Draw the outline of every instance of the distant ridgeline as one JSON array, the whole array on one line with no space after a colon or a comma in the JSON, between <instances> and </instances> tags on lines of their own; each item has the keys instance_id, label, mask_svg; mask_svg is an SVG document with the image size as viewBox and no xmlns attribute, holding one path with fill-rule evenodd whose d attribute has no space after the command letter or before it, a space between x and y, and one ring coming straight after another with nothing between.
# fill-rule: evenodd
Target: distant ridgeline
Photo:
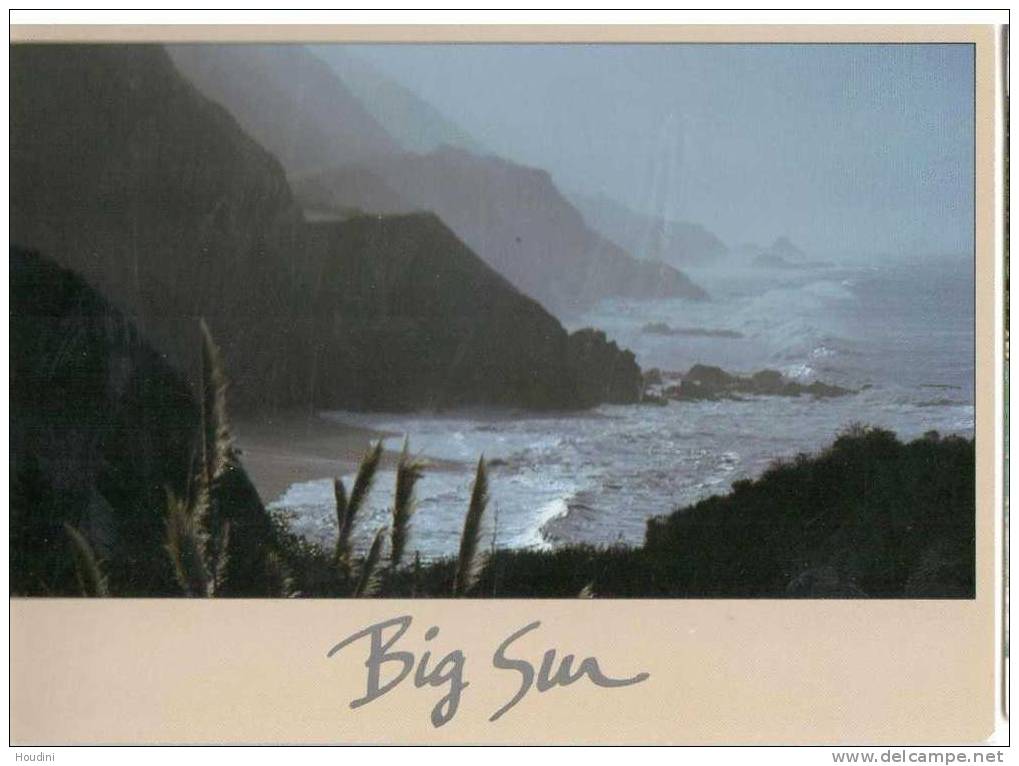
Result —
<instances>
[{"instance_id":1,"label":"distant ridgeline","mask_svg":"<svg viewBox=\"0 0 1019 766\"><path fill-rule=\"evenodd\" d=\"M677 267L713 264L721 261L729 255L728 247L715 235L702 226L690 222L669 220L661 217L640 214L602 195L586 195L574 192L569 198L587 220L608 239L616 243L630 253L641 258L660 260Z\"/></svg>"},{"instance_id":2,"label":"distant ridgeline","mask_svg":"<svg viewBox=\"0 0 1019 766\"><path fill-rule=\"evenodd\" d=\"M547 171L522 166L482 152L465 134L443 121L432 108L340 50L331 56L338 72L302 46L185 45L168 47L176 65L200 90L228 108L245 130L283 162L301 205L315 215L347 216L352 210L371 214L432 211L476 254L520 290L554 312L567 313L585 308L604 297L703 299L706 293L675 268L660 261L639 260L590 228L575 207L559 192ZM430 143L407 138L407 119L420 125L422 134L438 137ZM406 145L396 150L388 121ZM370 102L374 116L354 92Z\"/></svg>"},{"instance_id":3,"label":"distant ridgeline","mask_svg":"<svg viewBox=\"0 0 1019 766\"><path fill-rule=\"evenodd\" d=\"M411 154L379 159L367 164L335 169L295 181L293 190L304 208L321 211L358 209L386 213L416 210L433 210L474 251L518 288L554 311L567 314L583 309L606 297L704 299L708 295L679 270L658 260L639 260L594 232L556 188L547 172L514 164L492 156L480 157L468 152L445 147L422 156Z\"/></svg>"},{"instance_id":4,"label":"distant ridgeline","mask_svg":"<svg viewBox=\"0 0 1019 766\"><path fill-rule=\"evenodd\" d=\"M233 386L231 404L239 412L293 407L410 408L492 404L541 408L582 408L606 401L637 401L643 383L633 356L591 331L569 336L557 320L532 299L517 291L432 215L376 216L307 224L278 161L244 132L232 115L183 79L161 46L99 45L20 45L12 48L11 243L36 250L79 274L127 315L172 365L194 381L197 358L194 341L197 318L204 316L221 347ZM351 144L314 131L310 121L293 138L308 136L307 164ZM383 137L358 143L350 156L358 160L396 145ZM324 114L360 122L349 129L359 134L378 125L369 114ZM264 93L278 93L282 85L265 82Z\"/></svg>"},{"instance_id":5,"label":"distant ridgeline","mask_svg":"<svg viewBox=\"0 0 1019 766\"><path fill-rule=\"evenodd\" d=\"M173 496L194 498L195 464L208 454L209 363L198 318L204 318L222 351L232 409L253 413L285 408L436 408L478 404L536 408L574 408L639 401L644 381L633 356L590 328L569 334L554 316L518 289L535 262L551 264L536 278L543 298L575 306L604 295L703 295L674 268L634 258L592 233L541 172L455 150L377 158L397 145L382 135L355 145L303 122L307 143L286 160L307 170L345 150L352 165L294 183L328 209L315 223L306 221L281 164L220 107L185 80L159 45L18 45L11 47L11 594L76 595L107 580L112 595L180 595L183 578L172 549ZM974 442L931 435L904 445L884 431L846 433L823 454L776 466L755 482L736 482L732 492L651 522L642 548L498 551L471 593L480 596L779 596L968 597L974 593ZM210 490L226 558L217 559L215 595L337 595L317 573L336 562L285 532L267 513L239 462L227 459ZM383 204L399 205L408 190L446 179L442 210L385 215L344 212L341 178L355 178ZM392 572L381 595L448 595L453 561ZM745 380L703 367L680 399L787 387L771 373ZM266 98L252 114L275 119L257 139L268 141L302 113L288 110L284 81L264 80ZM379 124L353 101L335 114L357 137ZM306 87L336 79L292 49ZM475 215L492 215L490 229L453 218L456 206L476 195ZM246 81L228 92L263 93ZM548 209L568 225L555 229ZM563 246L563 260L544 257Z\"/></svg>"}]
</instances>

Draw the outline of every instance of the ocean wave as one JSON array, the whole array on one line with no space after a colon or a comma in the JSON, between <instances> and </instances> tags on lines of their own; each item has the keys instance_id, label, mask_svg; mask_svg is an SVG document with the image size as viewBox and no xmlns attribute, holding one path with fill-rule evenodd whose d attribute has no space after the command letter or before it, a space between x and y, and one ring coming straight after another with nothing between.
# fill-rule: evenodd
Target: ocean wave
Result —
<instances>
[{"instance_id":1,"label":"ocean wave","mask_svg":"<svg viewBox=\"0 0 1019 766\"><path fill-rule=\"evenodd\" d=\"M565 498L556 498L541 508L536 516L534 525L524 542L524 547L546 548L553 545L556 541L550 531L555 522L566 519L571 511L570 506Z\"/></svg>"},{"instance_id":2,"label":"ocean wave","mask_svg":"<svg viewBox=\"0 0 1019 766\"><path fill-rule=\"evenodd\" d=\"M566 543L611 544L622 537L630 544L643 540L646 519L727 491L733 479L756 476L775 459L823 449L850 423L861 422L894 430L905 441L931 430L972 435L974 406L969 401L972 354L948 350L940 334L971 318L951 314L954 304L931 316L930 300L911 288L911 274L899 285L856 272L839 274L840 283L802 274L794 284L748 282L737 289L713 289L714 302L696 305L677 301L615 302L585 314L578 325L602 327L620 345L634 350L642 367L684 371L697 362L748 373L772 368L802 382L818 379L859 390L856 395L835 400L771 397L734 401L697 402L664 408L605 405L584 413L544 414L467 411L438 415L340 415L340 419L397 434L390 443L398 449L406 432L413 451L425 457L448 458L463 465L429 483L430 472L419 486L419 512L412 527L413 544L424 556L455 555L478 454L484 453L491 461L492 522L498 516L498 547L524 547ZM319 518L306 526L327 540L334 525L330 484L284 496ZM658 321L671 328L731 328L747 337L719 340L643 334L642 325ZM382 514L391 481L387 476L377 485ZM885 301L885 293L902 299Z\"/></svg>"},{"instance_id":3,"label":"ocean wave","mask_svg":"<svg viewBox=\"0 0 1019 766\"><path fill-rule=\"evenodd\" d=\"M779 370L788 378L800 382L811 382L816 375L816 369L809 364L801 363L799 364L788 365Z\"/></svg>"}]
</instances>

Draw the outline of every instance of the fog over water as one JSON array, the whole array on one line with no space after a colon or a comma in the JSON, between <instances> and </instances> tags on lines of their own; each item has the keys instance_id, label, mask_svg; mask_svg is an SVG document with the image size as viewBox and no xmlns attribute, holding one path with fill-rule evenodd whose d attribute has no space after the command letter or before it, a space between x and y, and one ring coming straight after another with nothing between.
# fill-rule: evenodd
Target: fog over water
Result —
<instances>
[{"instance_id":1,"label":"fog over water","mask_svg":"<svg viewBox=\"0 0 1019 766\"><path fill-rule=\"evenodd\" d=\"M340 44L183 42L163 45L18 45L11 48L11 596L241 597L973 598L974 563L974 45L772 44ZM501 550L488 567L473 553Z\"/></svg>"},{"instance_id":2,"label":"fog over water","mask_svg":"<svg viewBox=\"0 0 1019 766\"><path fill-rule=\"evenodd\" d=\"M410 546L426 557L454 554L471 484L470 466L482 453L493 462L491 540L500 547L544 546L567 542L640 544L648 518L728 490L733 480L758 476L772 461L822 449L853 422L885 427L909 441L931 430L972 436L974 424L973 223L973 63L971 47L946 45L527 45L316 46L325 60L355 55L431 104L479 149L547 170L562 191L604 196L647 215L703 225L729 247L728 255L684 271L711 296L708 301L607 299L581 315L562 317L569 330L594 326L634 353L641 368L680 372L702 363L745 374L772 368L799 382L821 381L854 390L848 397L829 399L748 396L740 401L673 402L665 406L609 406L573 415L480 411L406 415L331 412L328 417L397 433L386 446L398 450L406 433L420 455L463 462L463 471L429 471L419 486L420 507ZM295 529L327 544L335 537L331 484L325 479L293 486L277 503L296 512ZM784 235L802 250L796 262L765 268L752 255ZM383 524L391 502L392 474L382 474L369 512Z\"/></svg>"}]
</instances>

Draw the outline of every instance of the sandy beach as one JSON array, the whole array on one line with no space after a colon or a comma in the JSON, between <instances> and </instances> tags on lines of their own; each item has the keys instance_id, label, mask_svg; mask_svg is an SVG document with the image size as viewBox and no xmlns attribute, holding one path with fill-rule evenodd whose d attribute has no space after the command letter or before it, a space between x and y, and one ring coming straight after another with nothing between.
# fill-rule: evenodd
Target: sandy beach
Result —
<instances>
[{"instance_id":1,"label":"sandy beach","mask_svg":"<svg viewBox=\"0 0 1019 766\"><path fill-rule=\"evenodd\" d=\"M264 503L268 504L282 496L291 484L353 473L370 445L374 441L399 435L342 423L316 414L304 413L267 416L263 419L235 421L233 425L234 442L240 453L241 461ZM465 467L451 461L430 460L426 461L431 470L459 470ZM383 456L382 469L395 467L399 453L388 449Z\"/></svg>"},{"instance_id":2,"label":"sandy beach","mask_svg":"<svg viewBox=\"0 0 1019 766\"><path fill-rule=\"evenodd\" d=\"M313 414L290 414L270 416L260 420L235 422L233 426L235 442L241 453L240 458L263 501L268 504L280 497L291 484L340 475L354 470L372 441L392 435L341 423ZM395 460L395 455L388 453L383 460L387 463Z\"/></svg>"}]
</instances>

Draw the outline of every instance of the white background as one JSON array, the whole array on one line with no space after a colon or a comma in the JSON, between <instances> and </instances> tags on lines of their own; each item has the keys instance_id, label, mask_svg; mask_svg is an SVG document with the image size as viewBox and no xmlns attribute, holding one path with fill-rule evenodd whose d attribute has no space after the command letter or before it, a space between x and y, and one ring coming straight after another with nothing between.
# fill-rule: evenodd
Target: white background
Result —
<instances>
[{"instance_id":1,"label":"white background","mask_svg":"<svg viewBox=\"0 0 1019 766\"><path fill-rule=\"evenodd\" d=\"M53 11L11 10L10 23L177 24L247 23L252 24L378 24L382 23L425 24L794 24L1008 24L1007 10L876 11L872 10L813 11L721 10L679 11L487 11L471 10L431 11L421 10L301 11L191 11L161 10ZM527 759L602 762L637 759L644 763L726 764L731 763L832 764L832 752L874 752L879 764L882 752L905 750L915 758L920 753L947 752L962 754L1004 751L1004 763L1010 760L1007 723L1002 715L995 736L986 743L963 743L951 748L906 748L907 742L898 747L860 748L627 748L625 753L619 748L540 748L519 752L491 748L482 753L474 748L386 748L363 752L325 748L295 748L283 753L274 748L190 748L184 751L173 748L9 748L6 758L17 764L16 754L54 753L56 764L171 764L178 766L182 758L194 764L240 761L256 764L286 762L333 764L342 759L399 759L407 764L433 760L448 764L475 764L481 759L497 763ZM999 257L996 261L996 338L1003 338L1003 273ZM995 396L997 445L1002 446L1004 387L999 385ZM995 351L995 380L1004 379L1003 348L999 341ZM1002 459L997 460L996 507L1003 507ZM1003 252L1003 204L999 204L997 215L997 252ZM4 519L2 535L5 560L9 561L8 519ZM995 168L998 199L1004 199L1001 167ZM1009 466L1009 486L1019 485L1016 469ZM7 566L0 574L3 588L9 593ZM5 95L2 106L9 127L9 95ZM3 271L5 312L8 300L7 273ZM3 84L9 83L9 62L5 57ZM9 230L9 200L1 210ZM1014 420L1010 426L1010 443L1018 439ZM1003 134L999 112L997 140L1000 148ZM8 174L9 152L2 156ZM1010 401L1016 393L1014 380L1011 384ZM9 421L5 399L4 428ZM5 354L2 362L6 370L9 361ZM998 540L1003 537L999 518ZM1007 689L1005 680L997 688ZM999 585L998 604L1002 603Z\"/></svg>"}]
</instances>

